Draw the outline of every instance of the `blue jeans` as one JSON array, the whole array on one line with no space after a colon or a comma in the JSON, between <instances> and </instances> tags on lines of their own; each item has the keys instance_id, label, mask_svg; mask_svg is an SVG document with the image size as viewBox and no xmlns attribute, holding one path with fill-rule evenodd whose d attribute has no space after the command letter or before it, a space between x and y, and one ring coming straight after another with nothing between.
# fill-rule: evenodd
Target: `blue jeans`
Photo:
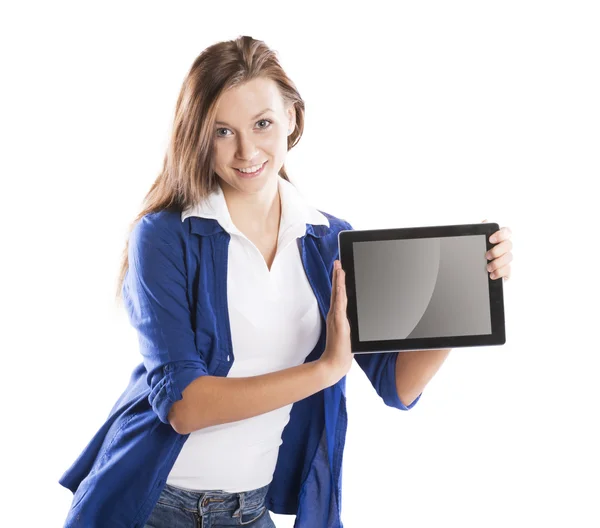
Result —
<instances>
[{"instance_id":1,"label":"blue jeans","mask_svg":"<svg viewBox=\"0 0 600 528\"><path fill-rule=\"evenodd\" d=\"M245 526L255 528L276 528L265 505L265 498L269 485L254 490L236 493L229 493L219 490L201 491L188 491L165 484L156 504L147 521L144 528L218 528L228 526Z\"/></svg>"}]
</instances>

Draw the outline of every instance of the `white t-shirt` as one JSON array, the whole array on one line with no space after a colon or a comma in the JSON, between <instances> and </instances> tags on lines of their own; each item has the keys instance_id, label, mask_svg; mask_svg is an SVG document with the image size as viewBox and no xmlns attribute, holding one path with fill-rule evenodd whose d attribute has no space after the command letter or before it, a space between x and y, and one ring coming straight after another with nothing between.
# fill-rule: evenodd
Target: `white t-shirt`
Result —
<instances>
[{"instance_id":1,"label":"white t-shirt","mask_svg":"<svg viewBox=\"0 0 600 528\"><path fill-rule=\"evenodd\" d=\"M258 248L233 224L220 186L205 201L182 211L182 221L189 216L213 218L231 235L228 257L227 298L234 358L228 377L250 377L277 371L303 364L319 339L321 328L321 320L316 298L308 281L300 256L297 238L305 235L307 223L329 225L328 219L308 203L291 183L280 177L278 185L281 201L281 217L277 251L270 271ZM192 432L186 441L167 479L168 485L191 490L223 490L230 493L253 490L269 484L273 477L284 427L288 423L292 404L245 420L208 427Z\"/></svg>"}]
</instances>

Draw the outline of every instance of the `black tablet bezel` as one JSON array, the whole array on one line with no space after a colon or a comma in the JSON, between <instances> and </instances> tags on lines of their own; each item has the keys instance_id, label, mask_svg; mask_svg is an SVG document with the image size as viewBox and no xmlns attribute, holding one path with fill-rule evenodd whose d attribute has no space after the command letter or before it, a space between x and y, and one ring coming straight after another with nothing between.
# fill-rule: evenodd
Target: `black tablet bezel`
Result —
<instances>
[{"instance_id":1,"label":"black tablet bezel","mask_svg":"<svg viewBox=\"0 0 600 528\"><path fill-rule=\"evenodd\" d=\"M431 338L367 341L361 343L358 339L358 327L353 250L353 242L402 239L478 235L486 235L486 253L496 244L489 243L489 237L500 228L497 223L481 223L479 224L467 224L370 230L343 230L338 233L338 244L341 265L346 275L346 288L348 301L347 314L351 330L351 344L353 353L391 352L404 350L447 349L461 347L501 345L505 343L505 325L503 291L503 279L491 279L488 271L488 278L492 334L467 336L452 336ZM483 262L489 262L483 253L481 257Z\"/></svg>"}]
</instances>

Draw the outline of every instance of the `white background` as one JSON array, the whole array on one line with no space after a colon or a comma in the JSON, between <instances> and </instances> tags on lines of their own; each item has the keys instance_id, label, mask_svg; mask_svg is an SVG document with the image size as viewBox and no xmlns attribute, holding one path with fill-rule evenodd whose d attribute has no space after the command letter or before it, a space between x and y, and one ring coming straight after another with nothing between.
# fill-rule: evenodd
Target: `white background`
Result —
<instances>
[{"instance_id":1,"label":"white background","mask_svg":"<svg viewBox=\"0 0 600 528\"><path fill-rule=\"evenodd\" d=\"M356 229L490 222L511 227L513 246L512 278L505 282L507 344L497 347L454 349L411 412L386 408L356 363L347 376L349 423L344 461L342 519L346 527L600 527L599 390L598 194L600 122L600 18L596 2L519 1L318 3L313 6L284 2L24 2L2 10L0 33L3 79L0 85L2 164L2 320L3 484L8 488L2 514L7 526L62 526L73 495L57 482L103 422L140 359L135 332L113 300L120 259L129 226L162 165L176 99L185 75L199 52L215 42L250 34L274 49L307 104L304 137L285 161L292 180L316 207L350 221ZM294 516L272 515L278 527L292 527Z\"/></svg>"}]
</instances>

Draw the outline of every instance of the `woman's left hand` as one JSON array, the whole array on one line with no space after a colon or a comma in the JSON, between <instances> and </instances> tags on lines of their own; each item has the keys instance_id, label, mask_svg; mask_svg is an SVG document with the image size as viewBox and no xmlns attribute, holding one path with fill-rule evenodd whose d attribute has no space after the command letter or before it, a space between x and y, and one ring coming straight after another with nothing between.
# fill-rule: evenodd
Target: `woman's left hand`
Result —
<instances>
[{"instance_id":1,"label":"woman's left hand","mask_svg":"<svg viewBox=\"0 0 600 528\"><path fill-rule=\"evenodd\" d=\"M486 254L486 258L490 261L487 266L487 269L490 274L490 278L494 280L503 277L507 280L510 278L511 270L510 262L513 260L512 251L512 243L510 239L512 233L509 227L503 227L490 236L490 243L496 244ZM486 218L482 223L488 222Z\"/></svg>"}]
</instances>

